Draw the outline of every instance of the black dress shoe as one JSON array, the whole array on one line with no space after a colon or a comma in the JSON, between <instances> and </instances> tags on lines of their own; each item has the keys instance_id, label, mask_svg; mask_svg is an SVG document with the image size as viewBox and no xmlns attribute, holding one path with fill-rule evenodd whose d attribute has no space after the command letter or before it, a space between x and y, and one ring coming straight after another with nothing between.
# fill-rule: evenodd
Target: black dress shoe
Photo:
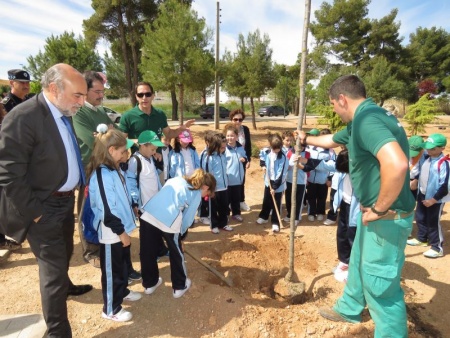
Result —
<instances>
[{"instance_id":1,"label":"black dress shoe","mask_svg":"<svg viewBox=\"0 0 450 338\"><path fill-rule=\"evenodd\" d=\"M68 296L72 295L73 296L78 296L86 293L92 290L94 286L90 285L72 285L71 287L70 285L68 292Z\"/></svg>"}]
</instances>

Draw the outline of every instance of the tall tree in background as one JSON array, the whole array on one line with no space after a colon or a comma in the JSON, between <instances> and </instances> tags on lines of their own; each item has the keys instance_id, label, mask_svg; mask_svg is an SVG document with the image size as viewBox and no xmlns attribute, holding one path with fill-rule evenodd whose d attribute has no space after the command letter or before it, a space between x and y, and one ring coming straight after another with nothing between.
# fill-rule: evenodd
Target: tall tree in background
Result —
<instances>
[{"instance_id":1,"label":"tall tree in background","mask_svg":"<svg viewBox=\"0 0 450 338\"><path fill-rule=\"evenodd\" d=\"M184 89L189 88L205 88L207 83L212 84L214 78L212 50L206 49L212 38L212 31L206 27L204 18L199 19L196 12L192 10L189 5L184 4L177 0L167 0L160 8L159 16L152 25L146 26L142 49L142 62L140 69L144 78L163 90L169 90L172 94L172 119L177 120L177 111L176 90L179 89L180 113L180 122L183 123L183 111Z\"/></svg>"},{"instance_id":2,"label":"tall tree in background","mask_svg":"<svg viewBox=\"0 0 450 338\"><path fill-rule=\"evenodd\" d=\"M76 37L74 33L65 32L58 36L52 35L46 39L46 43L44 47L44 51L39 51L37 55L27 57L28 66L26 68L31 74L34 79L39 81L43 73L49 68L55 64L60 63L65 63L69 64L81 72L89 70L103 71L101 60L101 58L94 49L92 49L85 39L80 36Z\"/></svg>"},{"instance_id":3,"label":"tall tree in background","mask_svg":"<svg viewBox=\"0 0 450 338\"><path fill-rule=\"evenodd\" d=\"M102 37L111 44L112 57L120 59L124 67L126 90L130 97L132 104L137 104L133 91L136 84L139 80L138 65L140 58L141 40L144 33L144 26L145 22L151 22L157 16L157 5L155 1L149 0L117 0L113 1L93 0L91 5L95 12L90 18L83 21L84 34L86 38L91 44L93 48Z\"/></svg>"},{"instance_id":4,"label":"tall tree in background","mask_svg":"<svg viewBox=\"0 0 450 338\"><path fill-rule=\"evenodd\" d=\"M91 43L93 47L98 43L100 39L104 39L110 43L112 58L118 59L116 65L123 65L125 77L125 90L129 93L132 104L136 104L136 100L133 91L137 82L141 80L141 76L139 72L139 63L141 59L141 54L142 40L145 33L145 24L152 23L156 18L158 14L158 7L166 1L160 0L115 0L111 1L97 0L93 0L91 5L95 12L89 19L83 21L84 34L87 40ZM193 1L181 0L178 2L189 4Z\"/></svg>"},{"instance_id":5,"label":"tall tree in background","mask_svg":"<svg viewBox=\"0 0 450 338\"><path fill-rule=\"evenodd\" d=\"M276 76L272 59L272 49L269 47L270 39L266 33L262 38L258 29L253 33L249 33L246 40L240 33L237 45L237 52L232 56L229 55L227 67L227 74L225 80L225 88L229 88L233 86L227 81L230 81L232 74L240 73L239 81L234 83L237 85L233 90L239 91L238 97L249 97L250 101L252 117L252 124L254 129L256 129L254 98L258 98L266 93L270 89L274 88L276 84Z\"/></svg>"},{"instance_id":6,"label":"tall tree in background","mask_svg":"<svg viewBox=\"0 0 450 338\"><path fill-rule=\"evenodd\" d=\"M241 50L237 53L242 53L241 57L239 57L239 54L232 54L230 51L226 51L223 57L222 66L222 72L223 84L222 88L231 96L235 96L240 98L241 108L244 112L244 99L249 96L248 89L247 91L244 75L244 70L246 69L244 61L246 59L245 55L246 51Z\"/></svg>"},{"instance_id":7,"label":"tall tree in background","mask_svg":"<svg viewBox=\"0 0 450 338\"><path fill-rule=\"evenodd\" d=\"M450 34L441 28L432 27L431 29L419 27L415 33L410 34L410 44L406 47L409 52L409 61L412 72L413 79L417 82L430 78L437 82L442 82L442 80L450 75Z\"/></svg>"}]
</instances>

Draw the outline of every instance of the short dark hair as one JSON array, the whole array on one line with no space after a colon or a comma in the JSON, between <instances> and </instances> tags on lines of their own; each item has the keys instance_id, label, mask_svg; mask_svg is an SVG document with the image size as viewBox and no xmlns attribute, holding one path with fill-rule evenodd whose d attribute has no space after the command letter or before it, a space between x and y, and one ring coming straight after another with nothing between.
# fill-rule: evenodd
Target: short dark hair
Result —
<instances>
[{"instance_id":1,"label":"short dark hair","mask_svg":"<svg viewBox=\"0 0 450 338\"><path fill-rule=\"evenodd\" d=\"M152 93L154 93L154 90L152 86L149 82L142 81L137 83L134 89L135 95L137 92L137 90L138 86L142 86L141 85L145 86L149 86Z\"/></svg>"},{"instance_id":2,"label":"short dark hair","mask_svg":"<svg viewBox=\"0 0 450 338\"><path fill-rule=\"evenodd\" d=\"M83 74L87 84L87 88L90 89L93 87L93 83L94 81L98 81L103 84L104 81L102 77L95 71L85 71Z\"/></svg>"},{"instance_id":3,"label":"short dark hair","mask_svg":"<svg viewBox=\"0 0 450 338\"><path fill-rule=\"evenodd\" d=\"M336 165L335 163L336 169L336 170L342 173L349 173L349 160L348 151L347 149L343 149L338 155L336 159Z\"/></svg>"},{"instance_id":4,"label":"short dark hair","mask_svg":"<svg viewBox=\"0 0 450 338\"><path fill-rule=\"evenodd\" d=\"M339 100L339 95L343 94L351 98L351 99L355 99L366 98L366 89L364 84L361 79L354 75L347 75L339 77L337 80L334 81L329 90L329 97L334 100Z\"/></svg>"}]
</instances>

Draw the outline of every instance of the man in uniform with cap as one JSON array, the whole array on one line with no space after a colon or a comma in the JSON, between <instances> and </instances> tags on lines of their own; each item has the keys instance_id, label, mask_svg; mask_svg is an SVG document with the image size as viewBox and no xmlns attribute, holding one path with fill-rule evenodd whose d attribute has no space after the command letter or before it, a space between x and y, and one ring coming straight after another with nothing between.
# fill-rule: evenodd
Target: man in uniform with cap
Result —
<instances>
[{"instance_id":1,"label":"man in uniform with cap","mask_svg":"<svg viewBox=\"0 0 450 338\"><path fill-rule=\"evenodd\" d=\"M13 69L8 71L8 78L10 81L11 90L7 95L2 101L2 103L7 112L11 111L14 107L26 100L30 91L30 76L28 72L20 69Z\"/></svg>"},{"instance_id":2,"label":"man in uniform with cap","mask_svg":"<svg viewBox=\"0 0 450 338\"><path fill-rule=\"evenodd\" d=\"M13 69L8 71L8 78L10 81L11 90L7 95L1 102L3 106L7 113L13 109L13 108L27 99L30 89L30 77L29 73L23 70L19 69ZM13 251L20 249L21 245L5 237L5 235L0 233L0 249L5 249Z\"/></svg>"}]
</instances>

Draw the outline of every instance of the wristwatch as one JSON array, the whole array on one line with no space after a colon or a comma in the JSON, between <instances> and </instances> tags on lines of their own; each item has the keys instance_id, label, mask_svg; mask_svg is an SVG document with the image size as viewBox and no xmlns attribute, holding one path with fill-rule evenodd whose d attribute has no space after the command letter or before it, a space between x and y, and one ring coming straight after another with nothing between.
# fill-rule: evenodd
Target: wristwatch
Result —
<instances>
[{"instance_id":1,"label":"wristwatch","mask_svg":"<svg viewBox=\"0 0 450 338\"><path fill-rule=\"evenodd\" d=\"M381 212L375 209L375 202L371 207L371 211L374 213L379 216L383 216L387 214L389 210L389 209L385 211Z\"/></svg>"}]
</instances>

